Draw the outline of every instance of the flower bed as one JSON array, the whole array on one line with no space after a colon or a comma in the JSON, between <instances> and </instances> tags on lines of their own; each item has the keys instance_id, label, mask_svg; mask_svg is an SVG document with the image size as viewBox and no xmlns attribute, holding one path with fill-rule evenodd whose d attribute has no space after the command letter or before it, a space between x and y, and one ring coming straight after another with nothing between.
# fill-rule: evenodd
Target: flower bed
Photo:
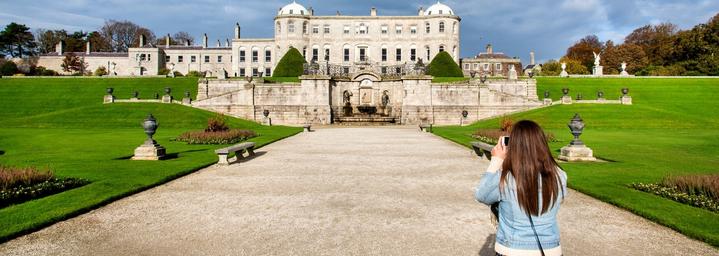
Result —
<instances>
[{"instance_id":1,"label":"flower bed","mask_svg":"<svg viewBox=\"0 0 719 256\"><path fill-rule=\"evenodd\" d=\"M186 132L177 137L176 140L186 142L189 144L232 144L240 142L256 136L257 136L255 132L250 130L234 129L223 131L194 131Z\"/></svg>"},{"instance_id":2,"label":"flower bed","mask_svg":"<svg viewBox=\"0 0 719 256\"><path fill-rule=\"evenodd\" d=\"M682 203L709 210L715 212L719 212L719 174L711 175L699 175L671 176L664 178L661 182L648 184L638 183L632 183L629 186L635 189L657 195Z\"/></svg>"},{"instance_id":3,"label":"flower bed","mask_svg":"<svg viewBox=\"0 0 719 256\"><path fill-rule=\"evenodd\" d=\"M681 191L673 187L669 187L655 183L643 184L645 183L633 183L629 185L629 187L642 191L650 193L669 199L696 207L703 208L715 212L719 212L719 202L705 195L700 194L698 195L691 195Z\"/></svg>"},{"instance_id":4,"label":"flower bed","mask_svg":"<svg viewBox=\"0 0 719 256\"><path fill-rule=\"evenodd\" d=\"M89 183L88 181L74 178L66 178L62 179L54 177L53 173L49 171L42 171L35 168L21 168L4 166L0 166L0 208L34 199L39 198L61 192L70 189L82 186Z\"/></svg>"},{"instance_id":5,"label":"flower bed","mask_svg":"<svg viewBox=\"0 0 719 256\"><path fill-rule=\"evenodd\" d=\"M482 142L489 143L487 144L493 145L497 144L499 137L504 136L508 136L509 132L498 129L480 129L475 131L472 137ZM553 133L545 133L546 139L547 137L548 142L556 142L557 140Z\"/></svg>"}]
</instances>

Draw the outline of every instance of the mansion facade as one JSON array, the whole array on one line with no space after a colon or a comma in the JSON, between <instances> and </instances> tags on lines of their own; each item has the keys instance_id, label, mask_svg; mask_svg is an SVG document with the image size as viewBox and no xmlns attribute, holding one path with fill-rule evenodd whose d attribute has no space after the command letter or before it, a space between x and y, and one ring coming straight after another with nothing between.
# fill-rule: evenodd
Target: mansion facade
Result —
<instances>
[{"instance_id":1,"label":"mansion facade","mask_svg":"<svg viewBox=\"0 0 719 256\"><path fill-rule=\"evenodd\" d=\"M369 16L346 16L338 13L332 16L315 16L313 10L294 2L279 9L274 20L274 37L265 39L242 38L240 24L235 24L234 38L225 40L224 45L220 40L212 47L206 34L202 37L202 45L170 45L169 34L164 45L152 45L141 38L138 47L129 48L127 53L115 53L93 52L89 43L85 52L72 53L83 59L89 72L103 66L108 70L110 76L136 76L159 75L161 68L186 74L191 71L208 72L213 76L222 72L231 77L260 76L270 76L278 62L291 47L299 49L308 62L313 62L347 66L372 64L377 65L395 65L416 63L421 60L427 64L438 52L447 51L459 63L460 19L450 7L438 2L427 9L419 8L417 15L405 16L379 16L377 9L371 8ZM37 64L53 70L62 71L61 65L66 53L61 41L54 52L41 56Z\"/></svg>"}]
</instances>

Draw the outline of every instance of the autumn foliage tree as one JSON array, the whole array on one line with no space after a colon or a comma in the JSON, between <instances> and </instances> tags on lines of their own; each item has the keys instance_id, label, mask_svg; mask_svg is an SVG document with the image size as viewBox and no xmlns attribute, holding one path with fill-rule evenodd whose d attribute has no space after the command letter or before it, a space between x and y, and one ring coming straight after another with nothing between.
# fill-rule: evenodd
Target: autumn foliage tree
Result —
<instances>
[{"instance_id":1,"label":"autumn foliage tree","mask_svg":"<svg viewBox=\"0 0 719 256\"><path fill-rule=\"evenodd\" d=\"M71 52L65 54L65 57L61 66L65 72L70 72L74 74L84 74L87 66L83 59L77 56Z\"/></svg>"},{"instance_id":2,"label":"autumn foliage tree","mask_svg":"<svg viewBox=\"0 0 719 256\"><path fill-rule=\"evenodd\" d=\"M568 48L566 53L565 58L577 61L583 65L588 69L586 70L591 70L594 64L594 53L601 53L605 46L603 42L595 35L588 35L577 42L572 46Z\"/></svg>"}]
</instances>

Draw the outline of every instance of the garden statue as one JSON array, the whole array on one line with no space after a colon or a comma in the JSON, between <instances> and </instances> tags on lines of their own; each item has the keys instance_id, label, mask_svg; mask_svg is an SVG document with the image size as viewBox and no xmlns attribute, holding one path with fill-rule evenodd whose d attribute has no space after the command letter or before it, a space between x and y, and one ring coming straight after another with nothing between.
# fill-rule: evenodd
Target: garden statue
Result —
<instances>
[{"instance_id":1,"label":"garden statue","mask_svg":"<svg viewBox=\"0 0 719 256\"><path fill-rule=\"evenodd\" d=\"M563 62L561 64L561 68L562 70L560 74L560 77L569 77L569 75L566 70L567 65L565 64L567 63Z\"/></svg>"}]
</instances>

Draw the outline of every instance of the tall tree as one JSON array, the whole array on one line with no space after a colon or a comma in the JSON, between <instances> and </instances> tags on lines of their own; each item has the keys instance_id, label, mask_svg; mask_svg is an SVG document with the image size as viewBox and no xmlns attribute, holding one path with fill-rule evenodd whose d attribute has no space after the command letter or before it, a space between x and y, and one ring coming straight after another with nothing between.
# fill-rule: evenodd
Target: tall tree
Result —
<instances>
[{"instance_id":1,"label":"tall tree","mask_svg":"<svg viewBox=\"0 0 719 256\"><path fill-rule=\"evenodd\" d=\"M87 33L86 33L82 31L77 31L67 35L66 36L63 40L65 41L65 50L63 51L70 52L84 52L85 50L85 38L87 37Z\"/></svg>"},{"instance_id":2,"label":"tall tree","mask_svg":"<svg viewBox=\"0 0 719 256\"><path fill-rule=\"evenodd\" d=\"M181 31L176 33L171 37L175 45L184 45L188 40L191 46L194 42L194 37L187 32L183 31Z\"/></svg>"},{"instance_id":3,"label":"tall tree","mask_svg":"<svg viewBox=\"0 0 719 256\"><path fill-rule=\"evenodd\" d=\"M91 51L96 52L111 52L112 50L110 43L108 39L102 36L102 35L103 34L98 31L95 31L88 33L86 41L89 41L91 44Z\"/></svg>"},{"instance_id":4,"label":"tall tree","mask_svg":"<svg viewBox=\"0 0 719 256\"><path fill-rule=\"evenodd\" d=\"M608 41L603 57L604 63L603 61L604 68L607 74L618 74L621 70L621 63L624 62L627 64L627 72L634 74L635 73L649 64L649 60L644 52L643 48L635 44L625 43L618 46L610 46L610 41Z\"/></svg>"},{"instance_id":5,"label":"tall tree","mask_svg":"<svg viewBox=\"0 0 719 256\"><path fill-rule=\"evenodd\" d=\"M572 46L568 48L565 57L572 60L576 60L587 68L587 70L591 70L594 65L594 57L593 53L601 53L604 48L604 43L600 41L596 35L588 35L577 42Z\"/></svg>"},{"instance_id":6,"label":"tall tree","mask_svg":"<svg viewBox=\"0 0 719 256\"><path fill-rule=\"evenodd\" d=\"M37 38L36 39L37 48L39 52L44 54L46 53L55 52L57 43L67 37L67 32L64 30L54 30L38 29L35 34Z\"/></svg>"},{"instance_id":7,"label":"tall tree","mask_svg":"<svg viewBox=\"0 0 719 256\"><path fill-rule=\"evenodd\" d=\"M13 57L21 57L34 54L34 50L36 46L33 35L28 27L24 25L13 22L6 26L4 30L0 32L0 51L8 54Z\"/></svg>"},{"instance_id":8,"label":"tall tree","mask_svg":"<svg viewBox=\"0 0 719 256\"><path fill-rule=\"evenodd\" d=\"M677 25L668 22L655 25L646 25L635 30L627 36L624 41L625 43L634 44L640 46L647 55L651 64L654 65L665 65L671 62L670 56L673 55L674 48L671 42L678 31Z\"/></svg>"},{"instance_id":9,"label":"tall tree","mask_svg":"<svg viewBox=\"0 0 719 256\"><path fill-rule=\"evenodd\" d=\"M139 36L143 33L146 37L146 43L155 42L155 35L148 29L126 20L122 21L112 20L107 20L100 30L101 35L109 41L113 52L126 52L131 47L137 47L139 40Z\"/></svg>"}]
</instances>

